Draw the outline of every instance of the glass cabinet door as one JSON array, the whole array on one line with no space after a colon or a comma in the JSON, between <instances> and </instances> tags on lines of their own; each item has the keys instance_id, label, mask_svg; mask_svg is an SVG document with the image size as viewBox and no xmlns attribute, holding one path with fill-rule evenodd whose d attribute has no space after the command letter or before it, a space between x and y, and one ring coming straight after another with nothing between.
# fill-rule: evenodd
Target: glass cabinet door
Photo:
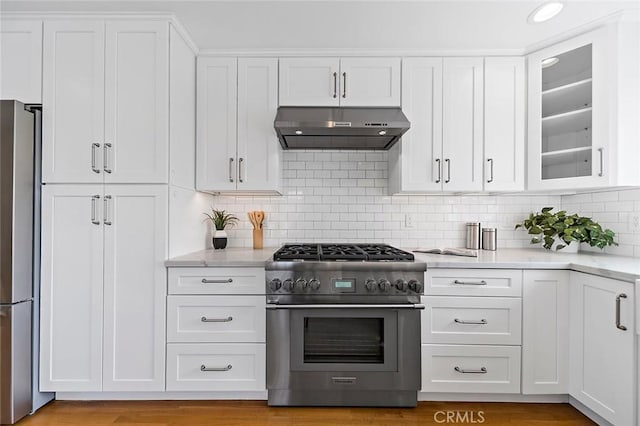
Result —
<instances>
[{"instance_id":1,"label":"glass cabinet door","mask_svg":"<svg viewBox=\"0 0 640 426\"><path fill-rule=\"evenodd\" d=\"M593 167L592 160L592 101L593 97L592 90L592 44L588 44L561 54L543 58L539 64L542 76L541 83L541 180L591 176Z\"/></svg>"}]
</instances>

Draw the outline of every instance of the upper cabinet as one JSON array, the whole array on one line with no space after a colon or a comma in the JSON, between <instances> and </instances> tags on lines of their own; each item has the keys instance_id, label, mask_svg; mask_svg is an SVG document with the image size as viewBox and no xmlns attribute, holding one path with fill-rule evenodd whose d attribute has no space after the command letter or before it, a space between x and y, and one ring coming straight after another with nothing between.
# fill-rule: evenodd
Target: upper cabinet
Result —
<instances>
[{"instance_id":1,"label":"upper cabinet","mask_svg":"<svg viewBox=\"0 0 640 426\"><path fill-rule=\"evenodd\" d=\"M43 87L43 183L168 183L168 89L168 23L163 21L49 20L44 25Z\"/></svg>"},{"instance_id":2,"label":"upper cabinet","mask_svg":"<svg viewBox=\"0 0 640 426\"><path fill-rule=\"evenodd\" d=\"M280 58L279 87L279 106L377 106L381 107L390 106L400 106L400 86L401 63L400 58Z\"/></svg>"},{"instance_id":3,"label":"upper cabinet","mask_svg":"<svg viewBox=\"0 0 640 426\"><path fill-rule=\"evenodd\" d=\"M0 23L0 99L15 99L25 103L42 103L42 20L17 20L2 19Z\"/></svg>"},{"instance_id":4,"label":"upper cabinet","mask_svg":"<svg viewBox=\"0 0 640 426\"><path fill-rule=\"evenodd\" d=\"M524 188L524 65L522 57L498 58L408 58L403 60L402 91L402 108L411 123L411 128L389 154L390 185L391 193L431 192L446 191L456 192L499 191L516 191Z\"/></svg>"},{"instance_id":5,"label":"upper cabinet","mask_svg":"<svg viewBox=\"0 0 640 426\"><path fill-rule=\"evenodd\" d=\"M280 192L280 165L281 149L272 124L277 111L277 86L278 60L274 58L227 58L199 57L197 63L197 161L196 186L198 190L218 192L236 191L259 192Z\"/></svg>"},{"instance_id":6,"label":"upper cabinet","mask_svg":"<svg viewBox=\"0 0 640 426\"><path fill-rule=\"evenodd\" d=\"M640 68L639 64L640 48L638 25L622 22L608 26L536 52L528 57L529 77L529 133L528 138L529 156L528 188L533 190L591 188L640 184L640 175L637 165L640 149L637 143L640 133L637 118L640 111L638 97Z\"/></svg>"}]
</instances>

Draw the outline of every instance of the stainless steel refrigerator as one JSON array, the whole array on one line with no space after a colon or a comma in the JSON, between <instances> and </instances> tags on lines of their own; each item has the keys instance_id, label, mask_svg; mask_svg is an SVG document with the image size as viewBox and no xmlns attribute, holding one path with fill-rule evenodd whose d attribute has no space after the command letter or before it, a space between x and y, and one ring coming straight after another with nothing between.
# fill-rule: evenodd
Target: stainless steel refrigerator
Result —
<instances>
[{"instance_id":1,"label":"stainless steel refrigerator","mask_svg":"<svg viewBox=\"0 0 640 426\"><path fill-rule=\"evenodd\" d=\"M40 186L41 110L39 105L25 105L17 101L1 100L0 105L0 424L12 424L41 407L53 398L54 394L38 391L40 236Z\"/></svg>"}]
</instances>

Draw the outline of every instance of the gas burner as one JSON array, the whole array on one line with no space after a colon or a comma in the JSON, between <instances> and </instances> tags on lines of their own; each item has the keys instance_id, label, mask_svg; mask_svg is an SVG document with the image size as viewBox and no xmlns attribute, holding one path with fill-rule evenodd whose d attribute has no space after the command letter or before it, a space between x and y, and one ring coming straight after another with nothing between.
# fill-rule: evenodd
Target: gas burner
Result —
<instances>
[{"instance_id":1,"label":"gas burner","mask_svg":"<svg viewBox=\"0 0 640 426\"><path fill-rule=\"evenodd\" d=\"M286 244L273 255L274 261L386 261L401 262L414 261L414 255L386 244Z\"/></svg>"}]
</instances>

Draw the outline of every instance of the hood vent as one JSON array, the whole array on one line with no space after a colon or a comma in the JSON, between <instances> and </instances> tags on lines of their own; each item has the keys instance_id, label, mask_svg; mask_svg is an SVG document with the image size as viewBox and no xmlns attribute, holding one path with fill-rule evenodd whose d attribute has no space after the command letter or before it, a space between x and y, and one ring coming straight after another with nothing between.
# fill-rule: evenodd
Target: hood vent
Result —
<instances>
[{"instance_id":1,"label":"hood vent","mask_svg":"<svg viewBox=\"0 0 640 426\"><path fill-rule=\"evenodd\" d=\"M366 150L389 150L409 128L410 124L400 108L386 108L288 107L279 107L277 113L274 126L283 149L343 149Z\"/></svg>"}]
</instances>

